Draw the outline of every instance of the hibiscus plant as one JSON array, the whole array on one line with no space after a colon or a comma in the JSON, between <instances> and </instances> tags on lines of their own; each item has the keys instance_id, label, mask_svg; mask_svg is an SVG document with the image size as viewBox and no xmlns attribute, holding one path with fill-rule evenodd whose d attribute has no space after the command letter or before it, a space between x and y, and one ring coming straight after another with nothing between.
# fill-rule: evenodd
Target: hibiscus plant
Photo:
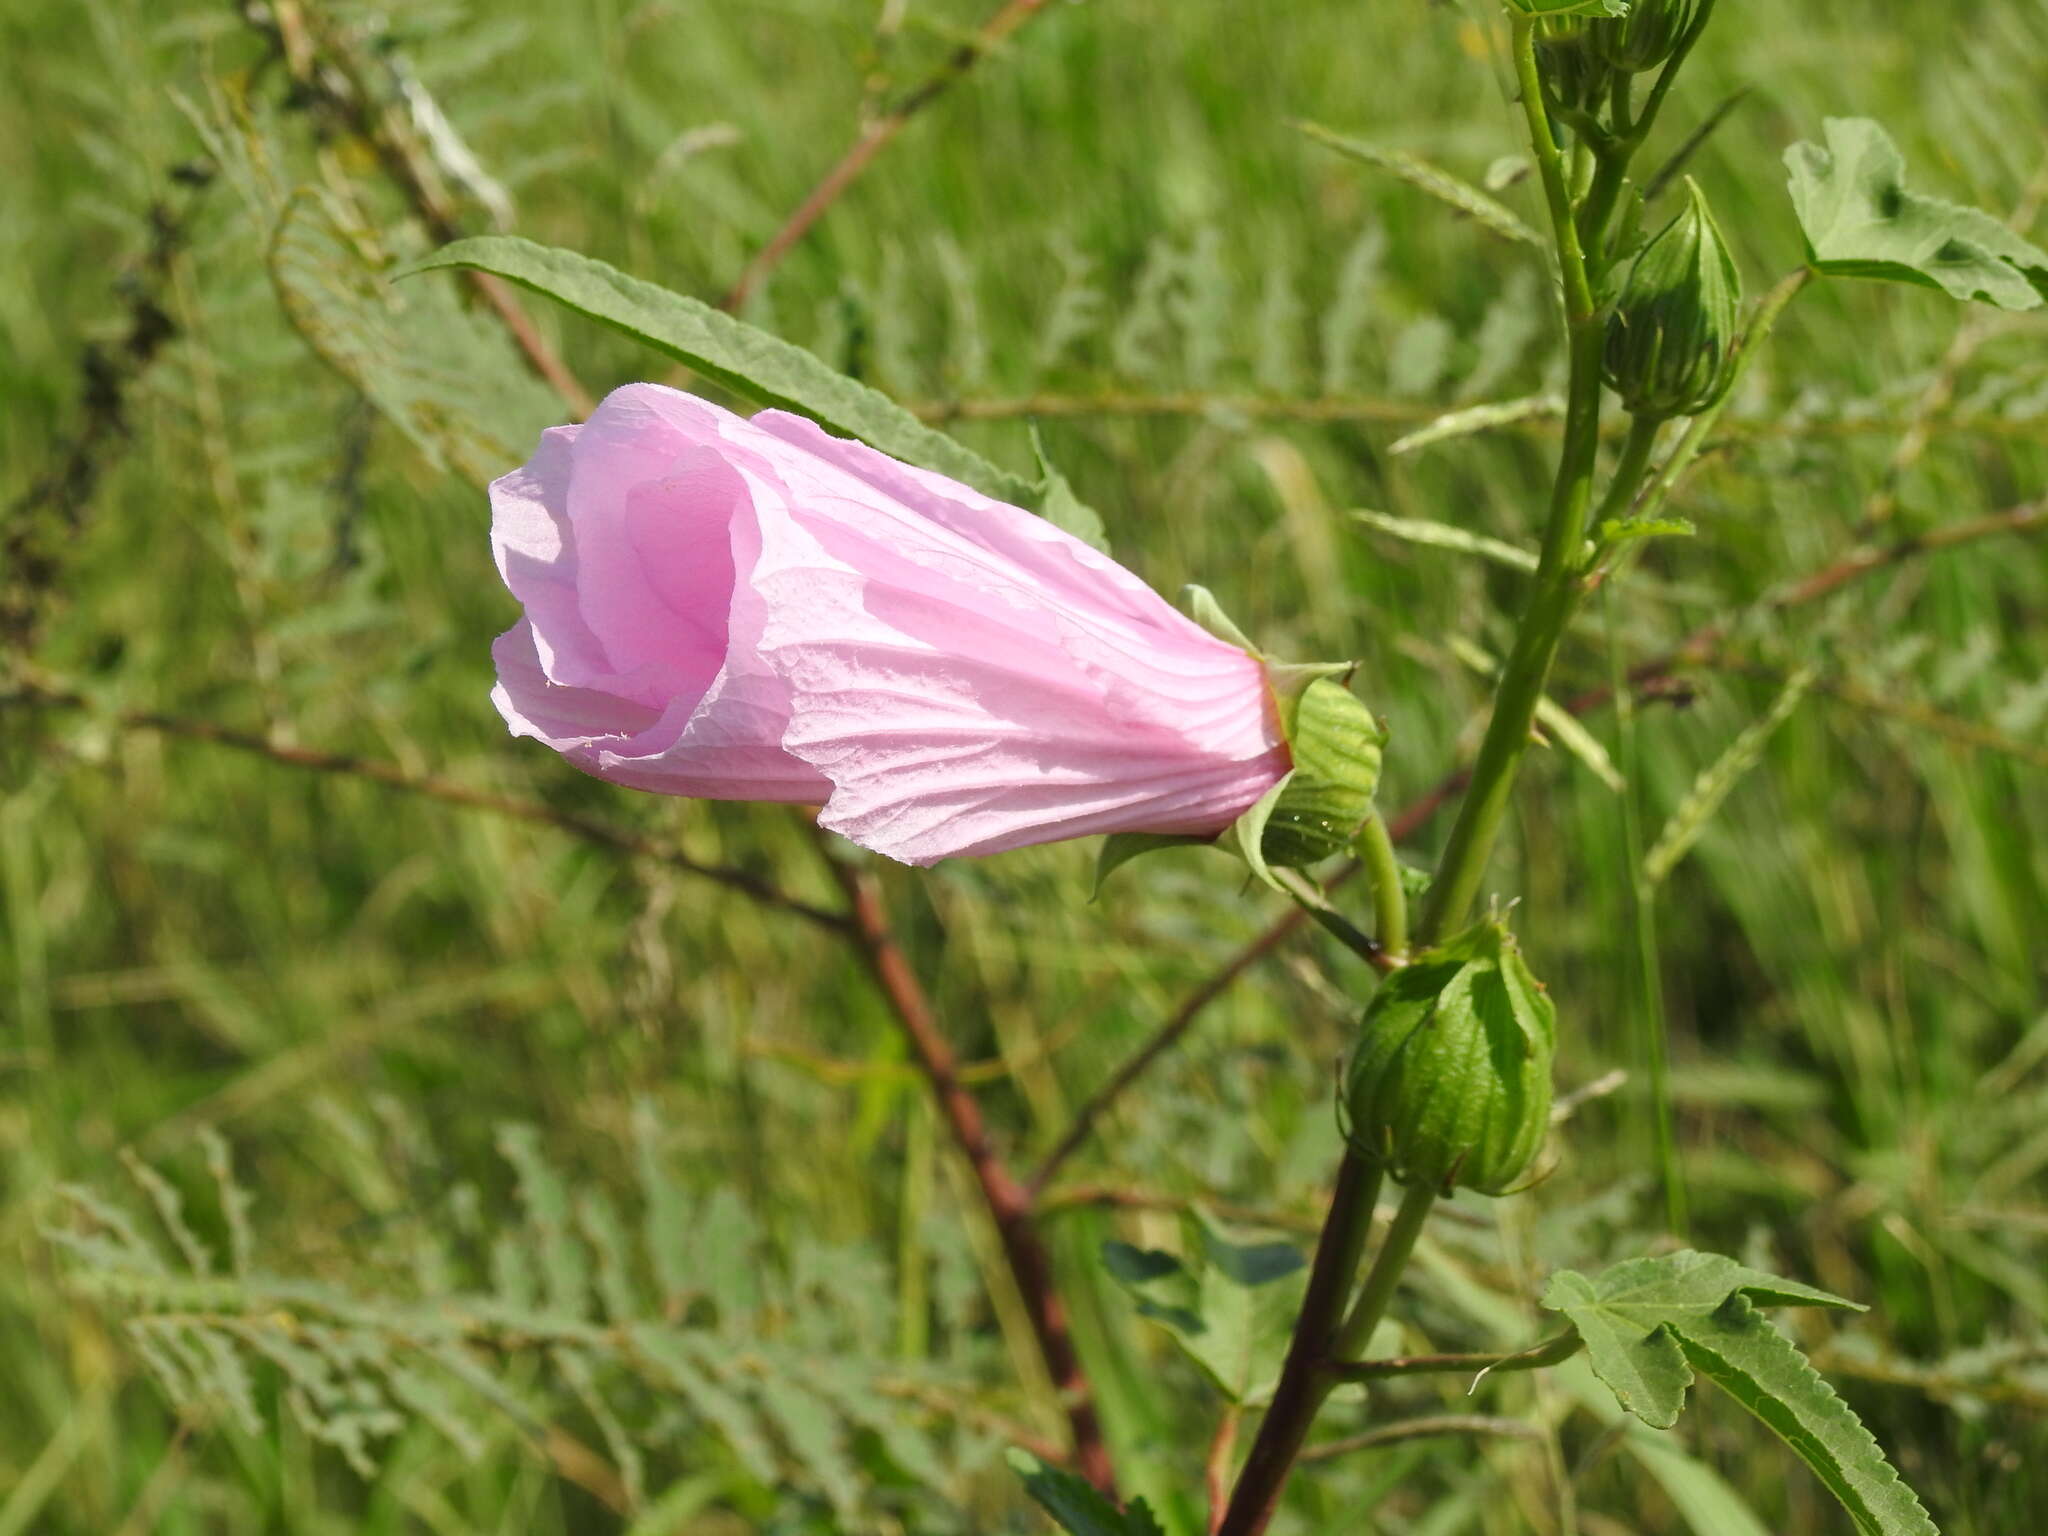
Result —
<instances>
[{"instance_id":1,"label":"hibiscus plant","mask_svg":"<svg viewBox=\"0 0 2048 1536\"><path fill-rule=\"evenodd\" d=\"M1806 258L1745 311L1739 271L1702 190L1679 174L1699 135L1647 176L1639 162L1715 0L1507 0L1504 34L1528 167L1549 219L1541 236L1490 194L1460 185L1436 190L1547 252L1567 368L1555 477L1543 538L1452 828L1426 880L1401 865L1374 795L1386 736L1371 708L1374 683L1339 658L1274 658L1258 646L1259 614L1227 615L1198 588L1177 608L1102 549L1100 523L1044 461L1029 475L998 467L802 351L727 314L576 254L502 236L459 241L417 265L493 274L639 339L725 396L768 408L750 417L673 387L629 383L490 488L497 567L524 615L497 643L496 706L510 726L600 779L659 794L817 806L816 826L911 866L1100 834L1102 874L1155 848L1213 844L1216 900L1233 901L1250 880L1282 891L1371 965L1354 1044L1331 1084L1345 1146L1313 1257L1216 1238L1211 1262L1276 1329L1205 1318L1207 1277L1170 1256L1112 1245L1104 1261L1255 1428L1212 1447L1213 1532L1252 1536L1274 1521L1322 1410L1339 1394L1390 1375L1588 1368L1626 1414L1663 1428L1702 1375L1784 1437L1863 1532L1917 1536L1934 1528L1872 1438L1761 1309L1850 1301L1677 1245L1592 1275L1557 1273L1539 1298L1555 1328L1502 1355L1401 1357L1374 1353L1433 1208L1454 1190L1511 1199L1541 1178L1553 1125L1552 1058L1574 1006L1540 981L1544 913L1489 903L1489 871L1561 642L1586 603L1649 540L1692 532L1674 512L1686 473L1785 307L1819 277L1876 277L1942 288L1960 299L2026 308L2048 291L2048 258L1983 214L1904 189L1897 153L1874 123L1838 120L1787 156ZM1093 1416L1022 1195L991 1175L984 1185L1071 1414L1067 1464L1019 1453L1025 1483L1057 1522L1082 1536L1162 1531L1145 1499L1125 1501ZM1338 859L1363 869L1361 886L1331 889Z\"/></svg>"}]
</instances>

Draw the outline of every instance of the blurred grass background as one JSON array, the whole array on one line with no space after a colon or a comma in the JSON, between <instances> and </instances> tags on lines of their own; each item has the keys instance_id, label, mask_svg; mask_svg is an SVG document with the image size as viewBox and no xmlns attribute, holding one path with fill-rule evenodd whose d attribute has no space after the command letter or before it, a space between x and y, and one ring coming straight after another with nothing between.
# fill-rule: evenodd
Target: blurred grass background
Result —
<instances>
[{"instance_id":1,"label":"blurred grass background","mask_svg":"<svg viewBox=\"0 0 2048 1536\"><path fill-rule=\"evenodd\" d=\"M132 380L43 577L34 679L86 703L0 708L0 1532L1035 1530L995 1452L1007 1423L1057 1433L973 1205L857 960L813 931L677 869L533 824L150 727L151 713L362 758L631 828L830 905L833 888L786 814L634 798L507 739L488 703L488 642L513 613L490 568L477 477L516 463L556 408L443 278L386 290L362 274L429 245L369 151L232 6L5 0L0 241L0 501L16 519L97 406L145 299L171 332ZM2005 1536L2048 1505L2048 1022L2044 994L2048 563L2023 532L1909 560L1810 605L1753 611L1789 575L2040 495L2048 452L2048 328L1909 290L1842 284L1801 298L1682 503L1702 537L1662 544L1568 646L1554 693L1568 699L1713 619L1735 623L1721 662L1639 714L1638 804L1652 834L1802 663L1818 678L1657 897L1693 1238L1868 1302L1868 1316L1803 1335L1952 1536ZM1550 454L1541 426L1392 455L1394 438L1445 410L1553 386L1554 331L1529 257L1293 129L1305 118L1480 178L1518 146L1484 5L1056 3L915 120L751 301L747 313L1024 467L1027 416L1109 526L1117 553L1164 591L1199 579L1279 654L1361 658L1361 688L1390 722L1389 803L1422 793L1472 745L1486 691L1450 638L1503 650L1520 579L1496 566L1359 527L1356 506L1532 543ZM836 1427L865 1487L850 1495L787 1421L766 1476L701 1423L566 1391L513 1341L496 1365L536 1419L461 1408L475 1445L395 1413L366 1477L321 1438L348 1405L294 1409L275 1360L253 1367L250 1423L208 1397L170 1405L139 1356L133 1309L77 1285L61 1184L147 1210L124 1158L162 1166L208 1242L234 1235L205 1192L205 1128L231 1145L266 1270L372 1295L412 1284L396 1251L447 1238L446 1286L516 1291L517 1235L546 1222L516 1148L632 1207L653 1162L708 1213L691 1233L725 1277L779 1276L881 1360L964 1373L949 1450L943 1495L907 1492L900 1455ZM974 0L323 6L387 91L410 79L512 199L514 228L702 297L720 294L875 108L926 78L988 13ZM1300 939L1228 991L1065 1173L1163 1209L1049 1215L1126 1479L1188 1520L1215 1405L1095 1275L1089 1253L1110 1233L1172 1247L1175 1202L1199 1198L1309 1220L1335 1147L1328 1076L1365 979L1343 954ZM1196 853L1140 862L1090 906L1088 845L886 877L893 915L1006 1144L1027 1161L1193 987L1277 914ZM1696 164L1756 292L1800 256L1778 156L1832 114L1882 118L1924 189L2040 223L2048 6L2021 0L1932 8L1726 2L1664 128L1666 146L1732 89L1752 90ZM1563 750L1539 755L1496 881L1563 1008L1566 1089L1639 1064L1633 891L1616 791ZM1628 1087L1581 1108L1556 1173L1528 1198L1451 1215L1408 1308L1420 1347L1512 1345L1535 1274L1639 1250L1661 1226L1640 1093ZM1792 1459L1726 1405L1702 1404L1672 1442L1722 1477L1711 1498L1526 1381L1488 1390L1558 1422L1590 1533L1847 1530ZM1288 1516L1296 1530L1550 1530L1540 1454L1452 1439L1326 1463ZM617 337L537 316L591 388L663 372ZM624 1512L565 1469L563 1445L646 1469ZM462 219L487 228L486 198L453 179Z\"/></svg>"}]
</instances>

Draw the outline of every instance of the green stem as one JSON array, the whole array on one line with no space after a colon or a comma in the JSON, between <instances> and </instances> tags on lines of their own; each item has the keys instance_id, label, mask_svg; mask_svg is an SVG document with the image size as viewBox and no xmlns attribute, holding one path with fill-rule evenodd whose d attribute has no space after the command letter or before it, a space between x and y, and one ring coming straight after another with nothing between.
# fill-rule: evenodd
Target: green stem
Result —
<instances>
[{"instance_id":1,"label":"green stem","mask_svg":"<svg viewBox=\"0 0 2048 1536\"><path fill-rule=\"evenodd\" d=\"M1665 418L1637 415L1632 417L1629 429L1616 463L1607 492L1592 521L1596 530L1610 519L1619 517L1628 510L1645 480L1656 441L1663 427Z\"/></svg>"},{"instance_id":2,"label":"green stem","mask_svg":"<svg viewBox=\"0 0 2048 1536\"><path fill-rule=\"evenodd\" d=\"M1407 952L1409 936L1406 894L1401 869L1391 835L1383 816L1376 810L1358 834L1355 848L1364 868L1372 894L1378 945L1388 959L1399 961Z\"/></svg>"},{"instance_id":3,"label":"green stem","mask_svg":"<svg viewBox=\"0 0 2048 1536\"><path fill-rule=\"evenodd\" d=\"M1534 153L1558 243L1568 317L1574 325L1591 319L1596 306L1574 218L1567 171L1547 114L1535 44L1535 22L1519 14L1513 18L1513 46L1518 86Z\"/></svg>"},{"instance_id":4,"label":"green stem","mask_svg":"<svg viewBox=\"0 0 2048 1536\"><path fill-rule=\"evenodd\" d=\"M1433 943L1462 922L1480 890L1493 847L1506 816L1513 784L1530 740L1531 727L1554 658L1581 591L1579 556L1584 539L1599 444L1601 328L1590 318L1572 328L1571 377L1563 450L1550 517L1534 587L1519 624L1515 644L1497 684L1492 715L1470 778L1470 786L1443 853L1415 933L1415 942Z\"/></svg>"},{"instance_id":5,"label":"green stem","mask_svg":"<svg viewBox=\"0 0 2048 1536\"><path fill-rule=\"evenodd\" d=\"M1639 988L1636 1054L1646 1073L1649 1090L1649 1136L1664 1193L1667 1223L1673 1232L1683 1235L1688 1224L1686 1191L1677 1152L1669 1079L1667 1041L1668 1023L1664 1007L1661 962L1656 928L1655 890L1643 876L1643 833L1639 800L1641 763L1633 696L1622 653L1611 582L1601 589L1608 638L1610 682L1616 708L1621 773L1624 783L1621 801L1624 850L1637 952L1636 980Z\"/></svg>"},{"instance_id":6,"label":"green stem","mask_svg":"<svg viewBox=\"0 0 2048 1536\"><path fill-rule=\"evenodd\" d=\"M1382 1242L1358 1298L1338 1332L1334 1349L1336 1361L1355 1359L1369 1343L1375 1329L1386 1314L1400 1279L1440 1191L1433 1185L1420 1180L1409 1188Z\"/></svg>"},{"instance_id":7,"label":"green stem","mask_svg":"<svg viewBox=\"0 0 2048 1536\"><path fill-rule=\"evenodd\" d=\"M1282 868L1273 871L1274 879L1305 913L1327 932L1369 964L1383 971L1391 969L1390 957L1382 942L1363 932L1329 901L1315 881L1292 869Z\"/></svg>"},{"instance_id":8,"label":"green stem","mask_svg":"<svg viewBox=\"0 0 2048 1536\"><path fill-rule=\"evenodd\" d=\"M1568 1332L1521 1351L1509 1353L1450 1354L1336 1362L1327 1369L1342 1381L1365 1381L1406 1375L1451 1373L1480 1375L1530 1370L1560 1363L1576 1354L1583 1344L1577 1332Z\"/></svg>"}]
</instances>

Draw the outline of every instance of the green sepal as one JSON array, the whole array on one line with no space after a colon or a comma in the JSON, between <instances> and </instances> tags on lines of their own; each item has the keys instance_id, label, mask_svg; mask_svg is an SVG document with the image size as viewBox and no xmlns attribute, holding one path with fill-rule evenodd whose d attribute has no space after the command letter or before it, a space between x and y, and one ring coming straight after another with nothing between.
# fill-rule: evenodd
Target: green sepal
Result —
<instances>
[{"instance_id":1,"label":"green sepal","mask_svg":"<svg viewBox=\"0 0 2048 1536\"><path fill-rule=\"evenodd\" d=\"M1627 0L1504 0L1507 10L1527 16L1553 18L1572 16L1611 17L1619 18L1627 15L1629 11Z\"/></svg>"},{"instance_id":2,"label":"green sepal","mask_svg":"<svg viewBox=\"0 0 2048 1536\"><path fill-rule=\"evenodd\" d=\"M1170 848L1213 845L1215 839L1190 835L1125 832L1107 835L1099 851L1091 900L1099 898L1107 878L1120 866L1141 855Z\"/></svg>"},{"instance_id":3,"label":"green sepal","mask_svg":"<svg viewBox=\"0 0 2048 1536\"><path fill-rule=\"evenodd\" d=\"M1693 29L1702 9L1702 0L1635 0L1625 18L1594 23L1587 29L1590 47L1611 66L1631 74L1660 68L1672 57Z\"/></svg>"},{"instance_id":4,"label":"green sepal","mask_svg":"<svg viewBox=\"0 0 2048 1536\"><path fill-rule=\"evenodd\" d=\"M1030 441L1040 474L1029 509L1057 527L1102 552L1109 553L1109 545L1105 525L1099 513L1080 499L1065 476L1055 467L1046 452L1037 425L1033 423L1030 429Z\"/></svg>"},{"instance_id":5,"label":"green sepal","mask_svg":"<svg viewBox=\"0 0 2048 1536\"><path fill-rule=\"evenodd\" d=\"M1358 1153L1401 1182L1500 1195L1524 1182L1547 1137L1552 1099L1551 1071L1555 1045L1556 1009L1504 925L1491 918L1422 953L1382 982L1366 1010L1346 1073L1347 1136Z\"/></svg>"},{"instance_id":6,"label":"green sepal","mask_svg":"<svg viewBox=\"0 0 2048 1536\"><path fill-rule=\"evenodd\" d=\"M1387 733L1374 715L1339 679L1354 671L1353 663L1281 663L1266 656L1228 616L1207 589L1192 584L1183 591L1183 607L1202 628L1260 660L1294 767L1221 836L1222 845L1240 854L1258 879L1282 890L1272 867L1306 867L1348 848L1371 812Z\"/></svg>"},{"instance_id":7,"label":"green sepal","mask_svg":"<svg viewBox=\"0 0 2048 1536\"><path fill-rule=\"evenodd\" d=\"M1639 252L1616 289L1603 344L1603 378L1634 415L1660 419L1697 414L1718 400L1730 380L1734 346L1740 322L1741 279L1730 250L1697 184L1689 180L1687 206Z\"/></svg>"},{"instance_id":8,"label":"green sepal","mask_svg":"<svg viewBox=\"0 0 2048 1536\"><path fill-rule=\"evenodd\" d=\"M1212 593L1207 588L1191 583L1184 587L1182 593L1182 607L1193 621L1214 636L1262 660L1264 654L1227 615Z\"/></svg>"},{"instance_id":9,"label":"green sepal","mask_svg":"<svg viewBox=\"0 0 2048 1536\"><path fill-rule=\"evenodd\" d=\"M1290 702L1275 690L1295 766L1263 817L1261 849L1265 863L1287 867L1311 866L1348 848L1372 811L1386 733L1367 706L1331 675L1309 678Z\"/></svg>"}]
</instances>

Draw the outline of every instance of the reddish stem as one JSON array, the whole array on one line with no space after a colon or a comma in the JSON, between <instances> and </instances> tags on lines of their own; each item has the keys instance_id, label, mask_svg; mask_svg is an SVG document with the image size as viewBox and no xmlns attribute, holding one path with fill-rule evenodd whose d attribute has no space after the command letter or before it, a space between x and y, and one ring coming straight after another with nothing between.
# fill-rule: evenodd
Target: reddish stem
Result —
<instances>
[{"instance_id":1,"label":"reddish stem","mask_svg":"<svg viewBox=\"0 0 2048 1536\"><path fill-rule=\"evenodd\" d=\"M1114 1493L1114 1472L1093 1400L1056 1287L1050 1254L1035 1224L1031 1193L1015 1179L992 1144L979 1104L959 1078L956 1056L937 1023L930 1003L891 930L874 887L858 870L826 849L819 832L821 853L847 898L857 948L896 1017L956 1144L971 1168L1028 1316L1046 1369L1069 1422L1077 1471L1106 1493Z\"/></svg>"}]
</instances>

